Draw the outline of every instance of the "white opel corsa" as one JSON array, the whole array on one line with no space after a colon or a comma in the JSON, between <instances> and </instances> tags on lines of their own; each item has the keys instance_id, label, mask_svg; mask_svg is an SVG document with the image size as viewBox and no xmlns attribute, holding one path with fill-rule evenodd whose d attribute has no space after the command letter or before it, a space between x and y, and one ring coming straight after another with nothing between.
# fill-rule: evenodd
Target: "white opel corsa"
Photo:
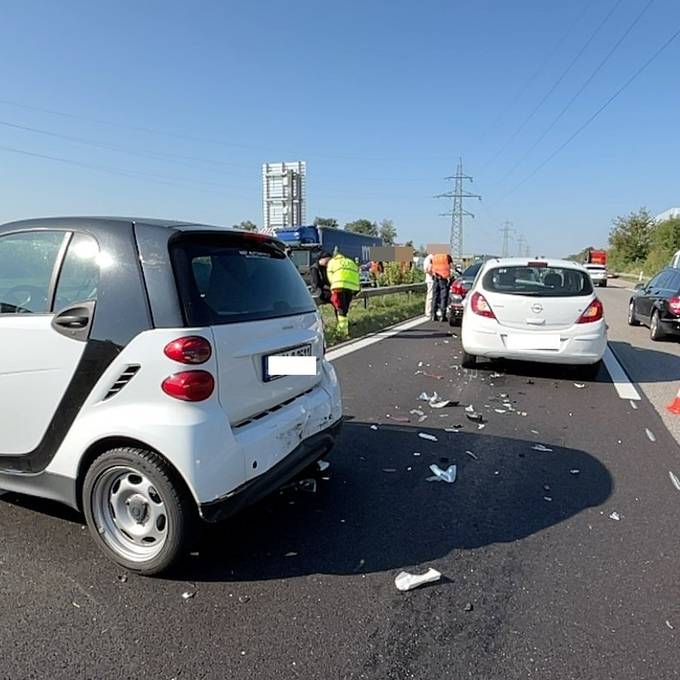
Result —
<instances>
[{"instance_id":1,"label":"white opel corsa","mask_svg":"<svg viewBox=\"0 0 680 680\"><path fill-rule=\"evenodd\" d=\"M591 366L596 373L607 344L606 326L602 304L595 294L591 278L584 267L574 262L559 260L530 261L520 258L491 259L481 268L465 301L462 326L463 366L469 368L475 365L477 357L500 358L526 361Z\"/></svg>"}]
</instances>

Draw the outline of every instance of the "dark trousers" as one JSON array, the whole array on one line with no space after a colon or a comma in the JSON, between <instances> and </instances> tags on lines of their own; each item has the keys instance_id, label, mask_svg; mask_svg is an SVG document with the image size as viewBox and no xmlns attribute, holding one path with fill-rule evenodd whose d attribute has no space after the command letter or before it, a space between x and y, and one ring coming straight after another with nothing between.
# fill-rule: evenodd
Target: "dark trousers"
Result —
<instances>
[{"instance_id":1,"label":"dark trousers","mask_svg":"<svg viewBox=\"0 0 680 680\"><path fill-rule=\"evenodd\" d=\"M433 319L435 319L437 315L437 310L440 310L442 318L446 318L449 298L449 280L439 277L435 277L434 283L433 304Z\"/></svg>"}]
</instances>

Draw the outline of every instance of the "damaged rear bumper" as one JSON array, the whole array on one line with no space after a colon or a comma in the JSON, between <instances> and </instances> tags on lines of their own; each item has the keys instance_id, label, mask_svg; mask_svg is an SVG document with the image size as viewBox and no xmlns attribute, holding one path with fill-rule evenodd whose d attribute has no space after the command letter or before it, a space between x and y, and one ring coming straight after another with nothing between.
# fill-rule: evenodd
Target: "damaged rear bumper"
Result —
<instances>
[{"instance_id":1,"label":"damaged rear bumper","mask_svg":"<svg viewBox=\"0 0 680 680\"><path fill-rule=\"evenodd\" d=\"M297 476L306 468L331 451L337 439L342 423L341 418L329 427L305 439L289 454L282 460L264 473L250 480L219 499L199 505L200 516L207 522L215 522L223 520L275 491Z\"/></svg>"}]
</instances>

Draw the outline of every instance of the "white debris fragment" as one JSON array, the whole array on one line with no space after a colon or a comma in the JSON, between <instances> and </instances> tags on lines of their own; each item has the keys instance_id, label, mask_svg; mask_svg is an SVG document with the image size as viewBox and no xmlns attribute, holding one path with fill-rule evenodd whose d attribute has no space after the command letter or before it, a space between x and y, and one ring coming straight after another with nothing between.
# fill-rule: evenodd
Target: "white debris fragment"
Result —
<instances>
[{"instance_id":1,"label":"white debris fragment","mask_svg":"<svg viewBox=\"0 0 680 680\"><path fill-rule=\"evenodd\" d=\"M671 630L674 630L674 626L671 624L669 620L666 620L665 623L667 627Z\"/></svg>"},{"instance_id":2,"label":"white debris fragment","mask_svg":"<svg viewBox=\"0 0 680 680\"><path fill-rule=\"evenodd\" d=\"M638 407L635 401L631 400L630 401L630 405L633 410L637 410L638 408Z\"/></svg>"},{"instance_id":3,"label":"white debris fragment","mask_svg":"<svg viewBox=\"0 0 680 680\"><path fill-rule=\"evenodd\" d=\"M424 416L424 412L422 410L418 409L413 409L408 412L412 415Z\"/></svg>"},{"instance_id":4,"label":"white debris fragment","mask_svg":"<svg viewBox=\"0 0 680 680\"><path fill-rule=\"evenodd\" d=\"M187 600L192 598L196 596L196 591L186 591L182 593L182 599Z\"/></svg>"},{"instance_id":5,"label":"white debris fragment","mask_svg":"<svg viewBox=\"0 0 680 680\"><path fill-rule=\"evenodd\" d=\"M403 571L398 574L395 579L395 585L399 591L408 591L425 584L438 581L441 577L441 573L431 567L425 574L420 575L416 575Z\"/></svg>"},{"instance_id":6,"label":"white debris fragment","mask_svg":"<svg viewBox=\"0 0 680 680\"><path fill-rule=\"evenodd\" d=\"M502 409L494 409L495 412L501 414L506 414L507 412L506 410Z\"/></svg>"},{"instance_id":7,"label":"white debris fragment","mask_svg":"<svg viewBox=\"0 0 680 680\"><path fill-rule=\"evenodd\" d=\"M476 460L478 460L478 456L471 451L467 450L466 449L465 453L472 458Z\"/></svg>"},{"instance_id":8,"label":"white debris fragment","mask_svg":"<svg viewBox=\"0 0 680 680\"><path fill-rule=\"evenodd\" d=\"M654 434L647 428L645 428L645 431L646 435L651 442L656 442L656 438Z\"/></svg>"},{"instance_id":9,"label":"white debris fragment","mask_svg":"<svg viewBox=\"0 0 680 680\"><path fill-rule=\"evenodd\" d=\"M432 408L436 409L440 409L445 407L449 405L450 401L448 400L444 400L438 401L430 400L428 405Z\"/></svg>"},{"instance_id":10,"label":"white debris fragment","mask_svg":"<svg viewBox=\"0 0 680 680\"><path fill-rule=\"evenodd\" d=\"M322 472L326 470L330 467L330 463L328 461L320 460L318 462L317 460L317 465L320 472Z\"/></svg>"},{"instance_id":11,"label":"white debris fragment","mask_svg":"<svg viewBox=\"0 0 680 680\"><path fill-rule=\"evenodd\" d=\"M671 471L669 471L669 476L673 485L676 489L680 491L680 479Z\"/></svg>"},{"instance_id":12,"label":"white debris fragment","mask_svg":"<svg viewBox=\"0 0 680 680\"><path fill-rule=\"evenodd\" d=\"M586 387L586 385L582 383L574 383L574 386L579 389L582 389Z\"/></svg>"},{"instance_id":13,"label":"white debris fragment","mask_svg":"<svg viewBox=\"0 0 680 680\"><path fill-rule=\"evenodd\" d=\"M80 605L77 602L73 601L72 600L72 605L76 608L80 609Z\"/></svg>"},{"instance_id":14,"label":"white debris fragment","mask_svg":"<svg viewBox=\"0 0 680 680\"><path fill-rule=\"evenodd\" d=\"M419 423L421 423L425 421L428 417L427 415L423 415L419 417L418 422Z\"/></svg>"},{"instance_id":15,"label":"white debris fragment","mask_svg":"<svg viewBox=\"0 0 680 680\"><path fill-rule=\"evenodd\" d=\"M541 444L537 444L532 447L533 451L534 450L542 452L553 452L553 449L547 447Z\"/></svg>"},{"instance_id":16,"label":"white debris fragment","mask_svg":"<svg viewBox=\"0 0 680 680\"><path fill-rule=\"evenodd\" d=\"M430 399L430 398L426 392L423 392L419 395L418 400L423 401L429 401Z\"/></svg>"},{"instance_id":17,"label":"white debris fragment","mask_svg":"<svg viewBox=\"0 0 680 680\"><path fill-rule=\"evenodd\" d=\"M552 497L546 496L544 496L544 500L547 502L552 502Z\"/></svg>"},{"instance_id":18,"label":"white debris fragment","mask_svg":"<svg viewBox=\"0 0 680 680\"><path fill-rule=\"evenodd\" d=\"M418 437L430 441L437 442L438 440L435 436L425 433L418 433Z\"/></svg>"},{"instance_id":19,"label":"white debris fragment","mask_svg":"<svg viewBox=\"0 0 680 680\"><path fill-rule=\"evenodd\" d=\"M468 413L474 413L475 410L473 405L467 405L469 406L465 407L465 411Z\"/></svg>"},{"instance_id":20,"label":"white debris fragment","mask_svg":"<svg viewBox=\"0 0 680 680\"><path fill-rule=\"evenodd\" d=\"M530 430L532 434L538 435L539 433L539 431L535 430L531 429L533 430Z\"/></svg>"},{"instance_id":21,"label":"white debris fragment","mask_svg":"<svg viewBox=\"0 0 680 680\"><path fill-rule=\"evenodd\" d=\"M503 377L503 374L496 372L492 372L489 377L492 379L495 379Z\"/></svg>"},{"instance_id":22,"label":"white debris fragment","mask_svg":"<svg viewBox=\"0 0 680 680\"><path fill-rule=\"evenodd\" d=\"M298 552L293 551L289 551L283 556L288 557L294 557L298 556Z\"/></svg>"},{"instance_id":23,"label":"white debris fragment","mask_svg":"<svg viewBox=\"0 0 680 680\"><path fill-rule=\"evenodd\" d=\"M421 360L418 364L418 368L421 368L423 366L423 362Z\"/></svg>"},{"instance_id":24,"label":"white debris fragment","mask_svg":"<svg viewBox=\"0 0 680 680\"><path fill-rule=\"evenodd\" d=\"M618 521L620 520L620 516L619 513L614 511L608 516L613 520Z\"/></svg>"},{"instance_id":25,"label":"white debris fragment","mask_svg":"<svg viewBox=\"0 0 680 680\"><path fill-rule=\"evenodd\" d=\"M370 428L371 430L376 431L378 430L378 426L376 425L371 425Z\"/></svg>"},{"instance_id":26,"label":"white debris fragment","mask_svg":"<svg viewBox=\"0 0 680 680\"><path fill-rule=\"evenodd\" d=\"M430 469L433 473L436 479L449 483L455 483L457 476L457 469L456 465L451 465L445 470L441 469L440 467L435 464L430 465Z\"/></svg>"},{"instance_id":27,"label":"white debris fragment","mask_svg":"<svg viewBox=\"0 0 680 680\"><path fill-rule=\"evenodd\" d=\"M478 430L481 430L485 428L487 426L484 424L479 424L478 426Z\"/></svg>"},{"instance_id":28,"label":"white debris fragment","mask_svg":"<svg viewBox=\"0 0 680 680\"><path fill-rule=\"evenodd\" d=\"M457 433L461 432L461 428L459 427L455 428L445 428L445 432L453 433Z\"/></svg>"},{"instance_id":29,"label":"white debris fragment","mask_svg":"<svg viewBox=\"0 0 680 680\"><path fill-rule=\"evenodd\" d=\"M570 474L574 475L578 475L580 472L580 470L578 469L571 469L569 470Z\"/></svg>"},{"instance_id":30,"label":"white debris fragment","mask_svg":"<svg viewBox=\"0 0 680 680\"><path fill-rule=\"evenodd\" d=\"M417 457L423 455L419 452L414 452L413 455Z\"/></svg>"}]
</instances>

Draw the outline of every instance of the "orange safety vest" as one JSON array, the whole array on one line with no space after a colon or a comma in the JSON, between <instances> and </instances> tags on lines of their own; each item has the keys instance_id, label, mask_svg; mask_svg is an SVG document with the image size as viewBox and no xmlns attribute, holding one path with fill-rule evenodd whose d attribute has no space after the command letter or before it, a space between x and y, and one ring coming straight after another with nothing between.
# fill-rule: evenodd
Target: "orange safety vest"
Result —
<instances>
[{"instance_id":1,"label":"orange safety vest","mask_svg":"<svg viewBox=\"0 0 680 680\"><path fill-rule=\"evenodd\" d=\"M451 275L451 266L449 262L449 256L446 254L435 254L432 258L432 274L448 280Z\"/></svg>"}]
</instances>

